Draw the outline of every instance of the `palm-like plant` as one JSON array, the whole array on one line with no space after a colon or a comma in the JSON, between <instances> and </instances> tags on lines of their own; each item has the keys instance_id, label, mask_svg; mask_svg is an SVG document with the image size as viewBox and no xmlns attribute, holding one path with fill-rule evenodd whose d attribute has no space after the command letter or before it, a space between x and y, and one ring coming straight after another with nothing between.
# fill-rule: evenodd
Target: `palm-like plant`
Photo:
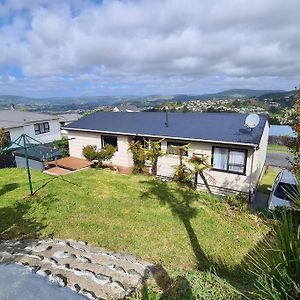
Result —
<instances>
[{"instance_id":1,"label":"palm-like plant","mask_svg":"<svg viewBox=\"0 0 300 300\"><path fill-rule=\"evenodd\" d=\"M210 190L209 185L207 180L204 174L204 171L207 170L211 169L212 166L211 165L208 160L208 156L206 155L197 155L193 154L193 155L189 160L189 162L193 164L194 168L193 172L194 174L194 187L196 190L198 183L198 176L200 176L204 183L209 192Z\"/></svg>"},{"instance_id":2,"label":"palm-like plant","mask_svg":"<svg viewBox=\"0 0 300 300\"><path fill-rule=\"evenodd\" d=\"M135 173L143 173L145 168L146 158L147 158L145 150L143 147L143 145L138 141L131 141L129 144L129 146L128 150L131 151L134 164L133 171Z\"/></svg>"},{"instance_id":3,"label":"palm-like plant","mask_svg":"<svg viewBox=\"0 0 300 300\"><path fill-rule=\"evenodd\" d=\"M274 227L274 241L272 244L268 242L265 248L250 258L254 267L253 271L257 276L256 288L258 289L257 298L266 300L295 299L300 299L300 228L299 224L300 202L300 190L298 185L297 191L291 193L290 191L288 195L291 200L294 211L283 211L278 214L275 214L276 225Z\"/></svg>"},{"instance_id":4,"label":"palm-like plant","mask_svg":"<svg viewBox=\"0 0 300 300\"><path fill-rule=\"evenodd\" d=\"M190 144L185 144L187 145L176 146L172 146L177 150L179 157L179 164L176 168L174 176L174 180L185 184L190 185L191 183L191 177L192 173L190 169L188 168L184 162L184 154L189 152L189 148Z\"/></svg>"},{"instance_id":5,"label":"palm-like plant","mask_svg":"<svg viewBox=\"0 0 300 300\"><path fill-rule=\"evenodd\" d=\"M151 163L151 174L154 176L158 175L157 174L158 158L164 155L165 154L161 149L161 144L164 139L162 139L158 141L152 140L146 141L147 146L148 144L148 149L144 150L146 151L146 157Z\"/></svg>"}]
</instances>

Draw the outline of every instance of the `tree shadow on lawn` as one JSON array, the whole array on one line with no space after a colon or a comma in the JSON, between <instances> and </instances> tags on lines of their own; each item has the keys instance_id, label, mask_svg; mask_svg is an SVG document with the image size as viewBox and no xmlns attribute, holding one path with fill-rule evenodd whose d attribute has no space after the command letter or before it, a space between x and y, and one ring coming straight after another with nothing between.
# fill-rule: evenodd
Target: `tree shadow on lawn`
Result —
<instances>
[{"instance_id":1,"label":"tree shadow on lawn","mask_svg":"<svg viewBox=\"0 0 300 300\"><path fill-rule=\"evenodd\" d=\"M142 192L141 197L145 197L150 198L154 196L159 200L161 205L165 206L169 206L174 216L178 217L184 226L192 249L196 259L196 269L199 271L212 271L218 276L225 278L235 289L249 292L253 287L253 283L254 277L251 271L255 257L259 257L260 253L266 249L267 242L271 236L268 234L255 245L244 257L241 263L235 267L229 267L224 261L220 260L216 261L204 253L194 230L191 224L191 219L197 216L197 209L191 206L192 203L199 200L199 193L193 190L185 189L172 189L167 183L155 180L141 182L149 187L146 192ZM163 293L161 299L193 299L192 292L188 282L186 278L181 278L171 279L167 272L160 266L158 274L165 274L159 275L152 274L158 286L162 289ZM176 298L178 295L178 285L187 292L186 297L180 298ZM147 297L142 299L148 299Z\"/></svg>"},{"instance_id":2,"label":"tree shadow on lawn","mask_svg":"<svg viewBox=\"0 0 300 300\"><path fill-rule=\"evenodd\" d=\"M40 218L36 218L34 211L36 209L45 210L55 201L57 201L57 199L51 195L47 194L42 197L33 197L17 200L12 206L8 206L0 208L0 240L5 239L21 239L36 238L40 236L41 232L46 226L43 221L47 218L39 213Z\"/></svg>"},{"instance_id":3,"label":"tree shadow on lawn","mask_svg":"<svg viewBox=\"0 0 300 300\"><path fill-rule=\"evenodd\" d=\"M2 188L1 186L0 193L0 197L5 194L16 189L20 186L18 183L8 183L10 184L5 184Z\"/></svg>"}]
</instances>

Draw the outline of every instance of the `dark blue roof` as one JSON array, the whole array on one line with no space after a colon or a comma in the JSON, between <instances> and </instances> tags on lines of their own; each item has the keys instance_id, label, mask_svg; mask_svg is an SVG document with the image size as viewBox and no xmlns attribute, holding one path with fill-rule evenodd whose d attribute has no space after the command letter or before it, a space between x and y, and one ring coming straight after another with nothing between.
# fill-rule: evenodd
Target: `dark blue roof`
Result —
<instances>
[{"instance_id":1,"label":"dark blue roof","mask_svg":"<svg viewBox=\"0 0 300 300\"><path fill-rule=\"evenodd\" d=\"M116 133L130 135L166 137L180 139L185 139L231 143L258 145L260 141L267 120L267 116L261 114L258 126L251 131L244 125L247 114L231 113L168 113L169 124L168 128L165 124L166 120L166 112L120 112L116 113L112 112L97 112L80 119L66 126L66 129L72 130L79 130Z\"/></svg>"}]
</instances>

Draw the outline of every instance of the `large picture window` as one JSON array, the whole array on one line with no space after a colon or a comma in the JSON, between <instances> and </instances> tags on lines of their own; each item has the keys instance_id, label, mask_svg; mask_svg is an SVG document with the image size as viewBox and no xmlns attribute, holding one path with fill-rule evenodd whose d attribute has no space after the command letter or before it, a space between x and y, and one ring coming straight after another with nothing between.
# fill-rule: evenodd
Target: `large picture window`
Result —
<instances>
[{"instance_id":1,"label":"large picture window","mask_svg":"<svg viewBox=\"0 0 300 300\"><path fill-rule=\"evenodd\" d=\"M213 169L218 170L230 172L240 174L245 174L246 168L247 151L246 150L234 149L217 147L213 147L213 153L212 157L213 157L212 161Z\"/></svg>"},{"instance_id":2,"label":"large picture window","mask_svg":"<svg viewBox=\"0 0 300 300\"><path fill-rule=\"evenodd\" d=\"M170 154L175 155L179 155L179 151L177 147L183 146L188 144L187 143L181 142L167 142L167 153ZM184 151L183 155L186 156L188 156L188 152L186 151Z\"/></svg>"},{"instance_id":3,"label":"large picture window","mask_svg":"<svg viewBox=\"0 0 300 300\"><path fill-rule=\"evenodd\" d=\"M104 135L101 137L102 143L102 148L106 146L107 145L111 145L115 147L117 151L118 149L118 147L117 136L108 135Z\"/></svg>"},{"instance_id":4,"label":"large picture window","mask_svg":"<svg viewBox=\"0 0 300 300\"><path fill-rule=\"evenodd\" d=\"M34 127L35 135L37 135L49 132L50 131L49 122L44 122L42 123L38 123L34 124Z\"/></svg>"}]
</instances>

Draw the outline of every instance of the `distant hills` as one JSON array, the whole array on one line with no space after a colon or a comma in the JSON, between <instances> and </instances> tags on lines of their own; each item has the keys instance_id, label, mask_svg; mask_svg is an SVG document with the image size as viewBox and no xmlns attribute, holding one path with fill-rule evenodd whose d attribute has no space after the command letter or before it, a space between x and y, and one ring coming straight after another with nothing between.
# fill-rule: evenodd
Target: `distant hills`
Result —
<instances>
[{"instance_id":1,"label":"distant hills","mask_svg":"<svg viewBox=\"0 0 300 300\"><path fill-rule=\"evenodd\" d=\"M134 96L91 96L69 97L59 97L37 98L9 95L0 95L0 108L9 107L12 102L17 107L24 107L29 110L38 110L42 111L46 110L61 111L73 110L77 107L83 110L95 108L99 106L110 105L124 103L130 103L139 106L151 106L167 102L182 102L196 100L223 99L229 98L232 99L240 99L257 98L258 100L273 99L282 99L286 97L291 97L295 91L269 90L241 89L229 89L221 92L195 95L184 94L164 95Z\"/></svg>"}]
</instances>

